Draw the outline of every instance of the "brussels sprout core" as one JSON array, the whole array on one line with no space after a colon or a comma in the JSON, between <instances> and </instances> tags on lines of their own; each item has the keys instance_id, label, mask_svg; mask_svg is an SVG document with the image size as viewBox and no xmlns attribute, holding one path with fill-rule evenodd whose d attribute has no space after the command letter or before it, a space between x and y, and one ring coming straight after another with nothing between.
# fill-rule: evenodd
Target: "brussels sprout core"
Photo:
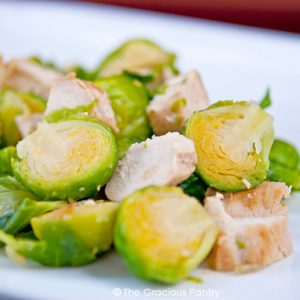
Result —
<instances>
[{"instance_id":1,"label":"brussels sprout core","mask_svg":"<svg viewBox=\"0 0 300 300\"><path fill-rule=\"evenodd\" d=\"M223 101L213 105L206 110L194 113L187 122L184 134L195 142L198 158L197 170L207 184L218 189L226 191L236 191L254 187L266 178L269 165L269 161L268 156L274 139L273 118L255 103L251 102L241 102Z\"/></svg>"},{"instance_id":2,"label":"brussels sprout core","mask_svg":"<svg viewBox=\"0 0 300 300\"><path fill-rule=\"evenodd\" d=\"M175 283L185 278L191 271L195 269L206 256L212 248L218 232L218 227L213 220L205 211L199 202L194 198L188 196L183 193L180 188L172 187L148 187L134 193L127 197L121 205L117 220L115 235L115 245L117 249L126 262L130 270L136 275L142 278L159 281L167 283Z\"/></svg>"},{"instance_id":3,"label":"brussels sprout core","mask_svg":"<svg viewBox=\"0 0 300 300\"><path fill-rule=\"evenodd\" d=\"M78 118L74 117L67 120L53 124L41 123L36 131L18 144L17 149L18 158L12 161L14 174L26 187L44 199L71 199L76 200L84 198L97 193L97 187L104 185L111 175L115 166L116 160L116 148L114 138L109 128L93 119L87 117L83 118Z\"/></svg>"}]
</instances>

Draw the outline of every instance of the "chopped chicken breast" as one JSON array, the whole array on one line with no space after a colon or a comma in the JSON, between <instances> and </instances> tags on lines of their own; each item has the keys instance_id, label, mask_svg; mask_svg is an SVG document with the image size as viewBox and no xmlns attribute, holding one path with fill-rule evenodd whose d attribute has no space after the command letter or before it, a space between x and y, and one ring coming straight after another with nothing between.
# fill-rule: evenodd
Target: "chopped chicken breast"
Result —
<instances>
[{"instance_id":1,"label":"chopped chicken breast","mask_svg":"<svg viewBox=\"0 0 300 300\"><path fill-rule=\"evenodd\" d=\"M2 86L6 86L15 90L23 92L31 92L41 97L46 99L48 97L50 88L52 84L55 80L62 75L58 72L48 68L40 65L32 61L24 59L15 59L8 62L5 66L3 70L3 75L1 76L1 69L0 72L0 87L1 85L1 78L2 76ZM0 64L0 70L1 68L1 62Z\"/></svg>"},{"instance_id":2,"label":"chopped chicken breast","mask_svg":"<svg viewBox=\"0 0 300 300\"><path fill-rule=\"evenodd\" d=\"M233 193L222 193L212 189L208 189L205 201L205 207L208 212L219 224L221 229L221 233L217 241L209 258L209 265L214 269L221 271L233 271L242 272L253 271L257 269L270 264L291 254L293 250L291 239L288 229L287 207L280 203L282 199L288 197L290 193L290 189L283 183L275 182L265 182L250 190Z\"/></svg>"},{"instance_id":3,"label":"chopped chicken breast","mask_svg":"<svg viewBox=\"0 0 300 300\"><path fill-rule=\"evenodd\" d=\"M147 108L147 114L154 132L157 135L161 135L171 131L182 131L185 122L193 112L207 108L208 104L209 104L208 97L200 76L198 72L194 70L184 74L174 77L173 77L166 81L166 89L164 93L156 95Z\"/></svg>"},{"instance_id":4,"label":"chopped chicken breast","mask_svg":"<svg viewBox=\"0 0 300 300\"><path fill-rule=\"evenodd\" d=\"M36 113L28 114L30 113L25 113L23 114L17 115L15 119L19 132L21 133L22 139L26 137L31 133L37 128L37 124L39 123L43 116L43 114L41 113Z\"/></svg>"},{"instance_id":5,"label":"chopped chicken breast","mask_svg":"<svg viewBox=\"0 0 300 300\"><path fill-rule=\"evenodd\" d=\"M191 140L178 133L169 133L159 137L155 136L140 143L136 143L131 146L123 159L119 161L118 165L114 174L106 186L105 193L110 200L119 201L123 200L128 195L136 190L152 185L163 186L175 186L190 176L194 172L197 161L197 157L194 144Z\"/></svg>"},{"instance_id":6,"label":"chopped chicken breast","mask_svg":"<svg viewBox=\"0 0 300 300\"><path fill-rule=\"evenodd\" d=\"M70 108L70 109L82 106L87 106L95 101L95 104L92 109L92 115L96 117L111 127L115 132L119 132L116 122L115 116L109 99L106 93L100 89L90 82L81 80L76 78L74 73L70 73L69 75L59 78L55 83L51 89L46 108L45 115L57 110L64 108Z\"/></svg>"}]
</instances>

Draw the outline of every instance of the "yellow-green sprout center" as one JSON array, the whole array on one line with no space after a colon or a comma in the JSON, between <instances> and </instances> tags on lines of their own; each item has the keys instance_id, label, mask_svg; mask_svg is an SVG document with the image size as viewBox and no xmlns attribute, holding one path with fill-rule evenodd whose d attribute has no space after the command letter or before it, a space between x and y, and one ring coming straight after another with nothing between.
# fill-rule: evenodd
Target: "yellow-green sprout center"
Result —
<instances>
[{"instance_id":1,"label":"yellow-green sprout center","mask_svg":"<svg viewBox=\"0 0 300 300\"><path fill-rule=\"evenodd\" d=\"M67 177L73 174L84 172L93 161L97 160L97 155L101 152L103 143L102 138L96 128L78 125L76 121L70 121L65 123L50 124L46 123L41 123L36 131L28 138L19 143L17 147L18 156L23 160L22 163L26 163L29 169L30 174L35 177L49 178L62 178Z\"/></svg>"}]
</instances>

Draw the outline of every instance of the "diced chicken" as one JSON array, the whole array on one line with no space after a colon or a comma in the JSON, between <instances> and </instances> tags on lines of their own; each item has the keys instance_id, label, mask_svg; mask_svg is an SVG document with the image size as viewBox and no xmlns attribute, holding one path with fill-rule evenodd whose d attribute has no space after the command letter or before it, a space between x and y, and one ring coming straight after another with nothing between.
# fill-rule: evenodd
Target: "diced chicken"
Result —
<instances>
[{"instance_id":1,"label":"diced chicken","mask_svg":"<svg viewBox=\"0 0 300 300\"><path fill-rule=\"evenodd\" d=\"M110 200L119 201L123 200L128 195L136 190L152 185L163 186L175 186L190 176L194 172L197 161L197 157L194 144L191 140L178 133L170 133L159 137L155 136L140 143L136 143L131 146L123 159L119 161L115 172L106 186L105 193Z\"/></svg>"},{"instance_id":2,"label":"diced chicken","mask_svg":"<svg viewBox=\"0 0 300 300\"><path fill-rule=\"evenodd\" d=\"M106 93L100 89L90 82L77 79L74 73L71 73L68 75L60 78L56 81L51 89L46 108L45 115L62 108L70 108L70 109L82 106L92 105L92 110L91 114L99 119L108 125L116 132L120 131L117 126L115 116L109 99Z\"/></svg>"},{"instance_id":3,"label":"diced chicken","mask_svg":"<svg viewBox=\"0 0 300 300\"><path fill-rule=\"evenodd\" d=\"M233 271L242 272L253 271L257 269L270 264L291 254L293 250L291 239L288 230L287 208L281 202L282 198L288 197L291 191L285 184L276 182L265 182L253 189L245 191L233 193L221 193L212 189L208 190L205 200L205 207L208 212L219 224L221 229L221 233L217 241L209 258L209 265L214 269L221 271Z\"/></svg>"},{"instance_id":4,"label":"diced chicken","mask_svg":"<svg viewBox=\"0 0 300 300\"><path fill-rule=\"evenodd\" d=\"M40 65L32 61L24 59L16 59L9 61L5 67L5 73L3 81L3 85L18 91L25 92L31 92L37 95L46 99L48 97L50 88L54 81L62 75L58 72L48 68Z\"/></svg>"},{"instance_id":5,"label":"diced chicken","mask_svg":"<svg viewBox=\"0 0 300 300\"><path fill-rule=\"evenodd\" d=\"M174 77L173 77L166 81L166 90L163 94L159 94L154 97L147 109L147 114L154 132L157 135L161 135L171 131L181 131L185 122L193 112L206 108L209 104L208 97L200 76L198 72L194 70L184 74Z\"/></svg>"},{"instance_id":6,"label":"diced chicken","mask_svg":"<svg viewBox=\"0 0 300 300\"><path fill-rule=\"evenodd\" d=\"M24 113L16 116L15 121L19 131L21 134L22 138L24 138L26 137L36 129L38 124L41 120L43 116L43 114L41 113L31 113L33 114L28 113Z\"/></svg>"}]
</instances>

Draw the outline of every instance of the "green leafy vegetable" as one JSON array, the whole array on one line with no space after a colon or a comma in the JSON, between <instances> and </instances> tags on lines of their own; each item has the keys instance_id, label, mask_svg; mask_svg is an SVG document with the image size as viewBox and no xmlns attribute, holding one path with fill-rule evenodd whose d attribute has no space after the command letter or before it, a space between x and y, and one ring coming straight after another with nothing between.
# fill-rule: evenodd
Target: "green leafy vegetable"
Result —
<instances>
[{"instance_id":1,"label":"green leafy vegetable","mask_svg":"<svg viewBox=\"0 0 300 300\"><path fill-rule=\"evenodd\" d=\"M58 208L63 206L67 203L63 201L41 201L33 200L29 198L25 198L19 205L15 210L13 214L7 221L3 227L3 230L8 233L14 234L18 233L31 223L30 222L33 217L39 216L47 212Z\"/></svg>"},{"instance_id":2,"label":"green leafy vegetable","mask_svg":"<svg viewBox=\"0 0 300 300\"><path fill-rule=\"evenodd\" d=\"M26 198L31 198L36 200L38 198L29 192L14 178L10 176L6 176L4 177L0 177L0 205L1 209L0 216L0 228L4 228L6 224L9 220L14 214L18 207L22 202Z\"/></svg>"},{"instance_id":3,"label":"green leafy vegetable","mask_svg":"<svg viewBox=\"0 0 300 300\"><path fill-rule=\"evenodd\" d=\"M182 182L179 186L186 194L194 197L201 201L203 201L207 187L207 186L201 179L197 174L192 174L189 178Z\"/></svg>"},{"instance_id":4,"label":"green leafy vegetable","mask_svg":"<svg viewBox=\"0 0 300 300\"><path fill-rule=\"evenodd\" d=\"M16 157L16 148L13 146L9 146L5 148L0 150L0 176L9 175L13 175L13 173L11 163L11 159L12 157Z\"/></svg>"},{"instance_id":5,"label":"green leafy vegetable","mask_svg":"<svg viewBox=\"0 0 300 300\"><path fill-rule=\"evenodd\" d=\"M271 100L270 93L270 89L268 88L265 95L262 100L261 100L259 104L261 108L265 109L271 106Z\"/></svg>"},{"instance_id":6,"label":"green leafy vegetable","mask_svg":"<svg viewBox=\"0 0 300 300\"><path fill-rule=\"evenodd\" d=\"M298 152L296 148L292 145L282 140L276 139L274 142L270 152L270 166L268 175L268 179L274 181L278 181L283 182L290 186L292 186L293 190L300 190L300 174L299 169L300 157Z\"/></svg>"}]
</instances>

